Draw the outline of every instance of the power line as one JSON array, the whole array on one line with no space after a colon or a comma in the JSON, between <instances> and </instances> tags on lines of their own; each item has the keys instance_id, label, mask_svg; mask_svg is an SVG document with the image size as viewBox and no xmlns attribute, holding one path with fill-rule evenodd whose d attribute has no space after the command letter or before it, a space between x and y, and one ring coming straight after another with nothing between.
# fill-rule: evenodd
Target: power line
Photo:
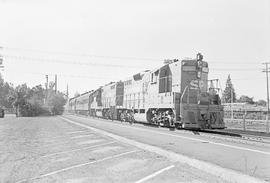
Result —
<instances>
[{"instance_id":1,"label":"power line","mask_svg":"<svg viewBox=\"0 0 270 183\"><path fill-rule=\"evenodd\" d=\"M20 60L28 61L29 62L33 61L49 63L55 63L66 64L85 65L98 67L113 67L136 68L141 68L139 69L146 68L143 66L134 66L119 64L104 64L100 63L86 62L77 61L67 60L54 59L46 58L28 57L23 56L5 55L4 55L6 58Z\"/></svg>"},{"instance_id":2,"label":"power line","mask_svg":"<svg viewBox=\"0 0 270 183\"><path fill-rule=\"evenodd\" d=\"M237 78L232 80L254 80L263 79L265 78L261 77L256 78L252 77L253 78Z\"/></svg>"},{"instance_id":3,"label":"power line","mask_svg":"<svg viewBox=\"0 0 270 183\"><path fill-rule=\"evenodd\" d=\"M90 54L78 53L63 52L55 51L49 51L34 49L19 48L5 47L0 47L3 48L5 50L10 50L19 51L30 52L43 53L47 54L62 55L78 56L85 57L105 58L110 59L127 60L140 60L157 61L161 61L164 59L154 58L147 58L133 57L117 56L99 55Z\"/></svg>"},{"instance_id":4,"label":"power line","mask_svg":"<svg viewBox=\"0 0 270 183\"><path fill-rule=\"evenodd\" d=\"M65 74L61 74L61 73L56 75L63 77L77 78L81 78L94 79L94 80L99 79L112 79L112 77L101 77L86 75L79 75ZM22 73L19 74L22 75L20 74L27 75L38 75L42 76L46 75L51 76L55 76L55 74L53 73L37 72L25 72L25 71Z\"/></svg>"},{"instance_id":5,"label":"power line","mask_svg":"<svg viewBox=\"0 0 270 183\"><path fill-rule=\"evenodd\" d=\"M36 49L23 48L7 47L2 47L0 46L3 50L19 51L36 53L40 53L54 55L64 55L77 56L91 58L104 58L108 59L127 60L132 60L151 61L162 61L165 59L159 58L152 58L134 57L118 56L98 55L93 54L77 53L66 52L56 51L52 51ZM250 64L258 64L258 62L230 62L228 61L235 60L246 60L250 58L212 58L208 61L207 59L205 60L212 64L225 64L232 65L239 64L243 65ZM217 60L222 60L222 62L221 62Z\"/></svg>"},{"instance_id":6,"label":"power line","mask_svg":"<svg viewBox=\"0 0 270 183\"><path fill-rule=\"evenodd\" d=\"M4 55L5 57L6 58L20 60L29 61L27 62L34 61L41 62L66 64L85 65L99 67L111 67L130 68L135 68L146 69L144 65L139 66L135 66L119 64L104 64L95 62L85 62L70 60L65 60L46 58L42 58L25 56L11 55ZM226 68L228 69L220 68L211 68L211 70L216 71L214 70L221 71L255 71L260 69L252 68Z\"/></svg>"},{"instance_id":7,"label":"power line","mask_svg":"<svg viewBox=\"0 0 270 183\"><path fill-rule=\"evenodd\" d=\"M112 79L112 76L104 77L97 77L96 75L90 76L92 75L84 75L68 74L64 74L58 73L57 75L61 77L74 78L83 78L96 80L97 79ZM55 74L53 73L37 72L28 72L22 71L24 72L19 74L30 75L28 74L33 75L38 75L42 76L46 75L51 76L55 76ZM255 78L253 77L251 78L235 78L232 80L241 80L239 81L246 80L252 80L265 79L262 77ZM125 76L121 79L124 79L130 77L131 75L126 77Z\"/></svg>"},{"instance_id":8,"label":"power line","mask_svg":"<svg viewBox=\"0 0 270 183\"><path fill-rule=\"evenodd\" d=\"M207 64L217 64L232 65L243 65L241 66L249 64L250 65L256 65L259 63L257 62L225 62L211 61L210 58L207 62L209 63ZM212 59L215 60L217 59ZM240 59L235 59L238 60Z\"/></svg>"},{"instance_id":9,"label":"power line","mask_svg":"<svg viewBox=\"0 0 270 183\"><path fill-rule=\"evenodd\" d=\"M258 71L261 69L257 68L259 69L253 68L233 68L229 69L231 68L226 69L222 68L211 68L212 71L216 71L214 70L221 71Z\"/></svg>"}]
</instances>

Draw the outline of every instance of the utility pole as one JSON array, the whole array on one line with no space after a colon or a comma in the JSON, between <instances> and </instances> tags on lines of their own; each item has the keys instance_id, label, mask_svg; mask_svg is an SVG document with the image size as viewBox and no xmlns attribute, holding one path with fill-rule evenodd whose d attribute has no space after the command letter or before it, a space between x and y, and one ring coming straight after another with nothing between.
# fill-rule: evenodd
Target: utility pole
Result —
<instances>
[{"instance_id":1,"label":"utility pole","mask_svg":"<svg viewBox=\"0 0 270 183\"><path fill-rule=\"evenodd\" d=\"M3 57L0 53L0 68L4 68L3 63Z\"/></svg>"},{"instance_id":2,"label":"utility pole","mask_svg":"<svg viewBox=\"0 0 270 183\"><path fill-rule=\"evenodd\" d=\"M269 62L265 63L262 63L266 66L265 70L262 71L265 72L266 72L266 76L267 86L267 109L266 124L266 132L269 133L269 123L268 119L269 113L269 91L268 76L268 72L269 72L268 68L268 64L270 64Z\"/></svg>"},{"instance_id":3,"label":"utility pole","mask_svg":"<svg viewBox=\"0 0 270 183\"><path fill-rule=\"evenodd\" d=\"M45 75L46 81L45 86L47 92L48 89L48 75Z\"/></svg>"},{"instance_id":4,"label":"utility pole","mask_svg":"<svg viewBox=\"0 0 270 183\"><path fill-rule=\"evenodd\" d=\"M233 104L233 96L234 98L233 93L233 88L231 86L231 119L233 122L233 106L232 108Z\"/></svg>"},{"instance_id":5,"label":"utility pole","mask_svg":"<svg viewBox=\"0 0 270 183\"><path fill-rule=\"evenodd\" d=\"M4 69L3 61L4 59L2 54L0 52L0 69ZM0 46L0 50L3 50L3 47Z\"/></svg>"},{"instance_id":6,"label":"utility pole","mask_svg":"<svg viewBox=\"0 0 270 183\"><path fill-rule=\"evenodd\" d=\"M69 97L69 92L68 83L67 86L67 90L66 93L68 99Z\"/></svg>"},{"instance_id":7,"label":"utility pole","mask_svg":"<svg viewBox=\"0 0 270 183\"><path fill-rule=\"evenodd\" d=\"M45 83L46 95L45 93L46 97L45 95L45 99L44 103L46 103L48 96L48 75L45 75L46 82Z\"/></svg>"},{"instance_id":8,"label":"utility pole","mask_svg":"<svg viewBox=\"0 0 270 183\"><path fill-rule=\"evenodd\" d=\"M57 93L57 75L55 75L55 93Z\"/></svg>"}]
</instances>

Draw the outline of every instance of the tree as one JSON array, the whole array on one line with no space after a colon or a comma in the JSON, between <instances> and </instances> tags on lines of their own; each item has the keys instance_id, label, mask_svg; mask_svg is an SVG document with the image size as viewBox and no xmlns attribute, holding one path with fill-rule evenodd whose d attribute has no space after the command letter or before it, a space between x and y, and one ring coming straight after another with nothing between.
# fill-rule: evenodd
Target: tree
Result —
<instances>
[{"instance_id":1,"label":"tree","mask_svg":"<svg viewBox=\"0 0 270 183\"><path fill-rule=\"evenodd\" d=\"M29 95L27 99L27 102L32 106L31 115L34 116L41 115L47 113L45 107L44 108L45 100L45 90L41 85L37 85L30 90Z\"/></svg>"},{"instance_id":2,"label":"tree","mask_svg":"<svg viewBox=\"0 0 270 183\"><path fill-rule=\"evenodd\" d=\"M30 88L25 84L23 84L18 86L17 86L14 91L12 97L13 102L13 106L16 108L16 112L17 116L36 116L40 114L40 111L42 111L42 104L39 99L38 101L37 98L35 91Z\"/></svg>"},{"instance_id":3,"label":"tree","mask_svg":"<svg viewBox=\"0 0 270 183\"><path fill-rule=\"evenodd\" d=\"M65 99L64 94L59 92L57 94L53 89L54 83L51 83L49 88L50 89L46 90L40 85L30 88L25 84L20 85L14 88L12 84L6 83L0 75L0 107L3 106L7 108L15 107L17 116L35 116L47 114L53 114L55 115L62 114L64 110L64 106L66 102L66 97ZM48 96L45 95L48 94Z\"/></svg>"},{"instance_id":4,"label":"tree","mask_svg":"<svg viewBox=\"0 0 270 183\"><path fill-rule=\"evenodd\" d=\"M74 95L74 97L76 97L80 96L80 94L77 90Z\"/></svg>"},{"instance_id":5,"label":"tree","mask_svg":"<svg viewBox=\"0 0 270 183\"><path fill-rule=\"evenodd\" d=\"M268 103L264 100L259 100L255 103L260 106L264 106L264 108L267 104Z\"/></svg>"},{"instance_id":6,"label":"tree","mask_svg":"<svg viewBox=\"0 0 270 183\"><path fill-rule=\"evenodd\" d=\"M225 104L226 103L236 102L236 95L231 79L229 74L226 82L226 86L222 96L222 100ZM231 96L232 95L234 96Z\"/></svg>"},{"instance_id":7,"label":"tree","mask_svg":"<svg viewBox=\"0 0 270 183\"><path fill-rule=\"evenodd\" d=\"M50 111L53 115L61 115L64 111L64 105L66 104L66 100L63 93L59 92L55 93L52 89L49 93L47 100L47 105Z\"/></svg>"},{"instance_id":8,"label":"tree","mask_svg":"<svg viewBox=\"0 0 270 183\"><path fill-rule=\"evenodd\" d=\"M30 88L25 84L23 84L16 87L12 95L13 106L16 108L16 112L17 116L36 116L48 113L44 105L45 93L45 89L43 89L41 85L36 86L32 88Z\"/></svg>"},{"instance_id":9,"label":"tree","mask_svg":"<svg viewBox=\"0 0 270 183\"><path fill-rule=\"evenodd\" d=\"M253 97L249 97L245 95L241 95L241 97L236 101L240 103L255 104L254 99L253 101Z\"/></svg>"},{"instance_id":10,"label":"tree","mask_svg":"<svg viewBox=\"0 0 270 183\"><path fill-rule=\"evenodd\" d=\"M13 99L13 105L16 109L16 114L19 116L30 116L29 111L31 107L28 103L27 100L29 96L30 91L30 87L29 89L26 84L23 84L16 87L12 97Z\"/></svg>"},{"instance_id":11,"label":"tree","mask_svg":"<svg viewBox=\"0 0 270 183\"><path fill-rule=\"evenodd\" d=\"M14 88L13 88L12 84L5 82L4 81L4 80L1 75L0 73L0 106L2 106L6 108L12 108L12 102L10 97L12 92L13 92Z\"/></svg>"}]
</instances>

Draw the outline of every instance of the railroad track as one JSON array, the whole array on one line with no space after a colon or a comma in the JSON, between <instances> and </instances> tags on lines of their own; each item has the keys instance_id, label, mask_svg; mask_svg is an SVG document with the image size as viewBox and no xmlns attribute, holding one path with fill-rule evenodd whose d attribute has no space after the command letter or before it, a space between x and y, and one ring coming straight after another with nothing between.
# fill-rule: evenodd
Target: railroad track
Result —
<instances>
[{"instance_id":1,"label":"railroad track","mask_svg":"<svg viewBox=\"0 0 270 183\"><path fill-rule=\"evenodd\" d=\"M195 131L212 134L224 135L225 136L237 137L241 138L245 140L256 141L266 143L270 143L270 134L264 133L264 132L246 131L240 130L228 129L225 129L221 130L195 130ZM192 131L194 131L193 129Z\"/></svg>"},{"instance_id":2,"label":"railroad track","mask_svg":"<svg viewBox=\"0 0 270 183\"><path fill-rule=\"evenodd\" d=\"M253 141L264 143L269 143L270 145L270 134L267 134L263 132L250 131L246 131L233 129L221 129L223 130L215 129L207 129L201 130L189 129L191 130L185 129L180 129L188 132L197 133L201 133L217 135L230 137L234 137L239 138L244 140ZM152 124L148 124L139 122L135 122L133 123L140 124L146 126L158 128L158 126ZM76 114L76 116L86 117L87 116L83 115ZM170 130L175 130L175 128L170 128ZM123 123L127 123L129 122L125 122ZM103 119L102 117L101 119ZM118 121L117 119L116 121Z\"/></svg>"}]
</instances>

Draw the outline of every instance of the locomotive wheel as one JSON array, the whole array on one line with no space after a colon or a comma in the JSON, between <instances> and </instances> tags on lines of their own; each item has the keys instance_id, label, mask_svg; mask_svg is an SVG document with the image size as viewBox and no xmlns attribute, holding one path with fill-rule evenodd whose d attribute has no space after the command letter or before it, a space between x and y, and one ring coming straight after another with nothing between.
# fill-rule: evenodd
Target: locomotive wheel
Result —
<instances>
[{"instance_id":1,"label":"locomotive wheel","mask_svg":"<svg viewBox=\"0 0 270 183\"><path fill-rule=\"evenodd\" d=\"M180 129L181 127L181 125L179 123L175 123L175 127L176 129Z\"/></svg>"}]
</instances>

